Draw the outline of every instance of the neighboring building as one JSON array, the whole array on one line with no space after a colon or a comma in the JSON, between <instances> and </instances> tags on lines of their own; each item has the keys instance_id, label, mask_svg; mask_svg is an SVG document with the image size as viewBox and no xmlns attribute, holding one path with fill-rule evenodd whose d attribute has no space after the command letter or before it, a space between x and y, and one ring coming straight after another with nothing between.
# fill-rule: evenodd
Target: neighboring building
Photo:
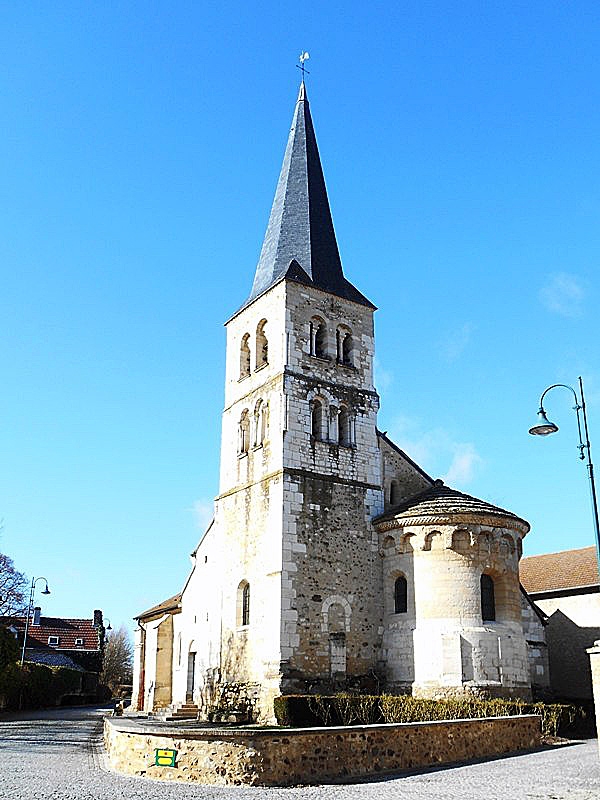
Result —
<instances>
[{"instance_id":1,"label":"neighboring building","mask_svg":"<svg viewBox=\"0 0 600 800\"><path fill-rule=\"evenodd\" d=\"M523 558L520 567L520 580L529 596L547 617L546 636L549 657L551 689L557 698L572 700L592 700L592 688L589 658L586 652L600 637L600 584L595 547L577 549Z\"/></svg>"},{"instance_id":2,"label":"neighboring building","mask_svg":"<svg viewBox=\"0 0 600 800\"><path fill-rule=\"evenodd\" d=\"M99 674L102 669L102 660L105 631L102 611L95 610L92 619L68 619L42 616L40 606L34 609L28 628L25 661L54 667L61 666L79 671L83 674L79 693L92 696L97 692ZM10 617L10 625L22 648L26 617Z\"/></svg>"},{"instance_id":3,"label":"neighboring building","mask_svg":"<svg viewBox=\"0 0 600 800\"><path fill-rule=\"evenodd\" d=\"M302 83L260 258L249 297L228 322L220 481L214 519L192 556L193 569L180 595L140 615L134 677L134 704L146 711L192 699L205 711L223 695L252 705L255 719L273 718L273 698L278 694L364 687L434 697L465 693L530 697L531 687L528 647L523 630L518 565L529 524L514 514L455 490L432 478L376 427L379 397L373 383L375 307L343 274L305 88Z\"/></svg>"}]
</instances>

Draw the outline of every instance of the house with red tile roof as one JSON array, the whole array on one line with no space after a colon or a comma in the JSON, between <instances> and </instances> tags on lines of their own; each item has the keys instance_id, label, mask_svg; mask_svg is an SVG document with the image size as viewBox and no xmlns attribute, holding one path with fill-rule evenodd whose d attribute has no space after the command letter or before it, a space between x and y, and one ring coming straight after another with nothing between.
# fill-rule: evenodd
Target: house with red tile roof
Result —
<instances>
[{"instance_id":1,"label":"house with red tile roof","mask_svg":"<svg viewBox=\"0 0 600 800\"><path fill-rule=\"evenodd\" d=\"M592 688L590 666L586 651L600 636L600 581L595 546L522 558L520 565L520 580L527 593L548 619L545 630L548 649L551 687L556 698L568 700L592 701Z\"/></svg>"},{"instance_id":2,"label":"house with red tile roof","mask_svg":"<svg viewBox=\"0 0 600 800\"><path fill-rule=\"evenodd\" d=\"M81 694L95 695L102 666L105 631L102 610L94 610L92 618L62 618L42 616L41 609L38 605L35 609L29 623L24 661L53 667L62 666L82 672ZM26 617L10 617L10 629L14 631L21 647L25 630Z\"/></svg>"}]
</instances>

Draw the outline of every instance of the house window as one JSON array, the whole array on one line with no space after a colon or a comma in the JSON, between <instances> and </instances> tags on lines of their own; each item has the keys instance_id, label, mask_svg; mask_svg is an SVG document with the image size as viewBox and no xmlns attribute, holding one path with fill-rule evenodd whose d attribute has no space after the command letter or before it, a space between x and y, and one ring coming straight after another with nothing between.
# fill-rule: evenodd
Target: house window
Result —
<instances>
[{"instance_id":1,"label":"house window","mask_svg":"<svg viewBox=\"0 0 600 800\"><path fill-rule=\"evenodd\" d=\"M58 646L59 644L59 637L57 636L49 636L48 639L48 645L51 646Z\"/></svg>"},{"instance_id":2,"label":"house window","mask_svg":"<svg viewBox=\"0 0 600 800\"><path fill-rule=\"evenodd\" d=\"M399 576L396 580L394 586L394 613L398 614L407 612L407 579L403 576Z\"/></svg>"},{"instance_id":3,"label":"house window","mask_svg":"<svg viewBox=\"0 0 600 800\"><path fill-rule=\"evenodd\" d=\"M249 341L250 334L246 333L242 339L240 350L240 380L250 375L250 361L251 357Z\"/></svg>"},{"instance_id":4,"label":"house window","mask_svg":"<svg viewBox=\"0 0 600 800\"><path fill-rule=\"evenodd\" d=\"M268 364L268 341L265 333L265 329L267 322L266 320L262 320L257 326L256 339L256 369L257 369Z\"/></svg>"},{"instance_id":5,"label":"house window","mask_svg":"<svg viewBox=\"0 0 600 800\"><path fill-rule=\"evenodd\" d=\"M243 581L238 585L237 600L237 623L238 627L248 626L250 622L250 585L247 581Z\"/></svg>"},{"instance_id":6,"label":"house window","mask_svg":"<svg viewBox=\"0 0 600 800\"><path fill-rule=\"evenodd\" d=\"M84 645L84 641L83 638L76 638L75 641L75 646L80 647Z\"/></svg>"},{"instance_id":7,"label":"house window","mask_svg":"<svg viewBox=\"0 0 600 800\"><path fill-rule=\"evenodd\" d=\"M480 582L481 590L481 603L482 617L483 621L495 621L496 617L494 582L492 577L486 574L482 574Z\"/></svg>"}]
</instances>

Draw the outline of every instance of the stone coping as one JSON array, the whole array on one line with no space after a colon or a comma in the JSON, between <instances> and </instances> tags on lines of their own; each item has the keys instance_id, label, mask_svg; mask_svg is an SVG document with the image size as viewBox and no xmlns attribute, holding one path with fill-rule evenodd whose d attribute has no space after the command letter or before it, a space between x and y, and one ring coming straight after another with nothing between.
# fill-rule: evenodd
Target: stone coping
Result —
<instances>
[{"instance_id":1,"label":"stone coping","mask_svg":"<svg viewBox=\"0 0 600 800\"><path fill-rule=\"evenodd\" d=\"M179 781L221 786L244 785L280 786L343 782L355 779L478 759L492 758L538 747L541 742L541 716L531 714L475 719L310 728L277 728L249 727L230 729L214 726L193 726L144 720L105 718L104 737L111 768L131 775L144 776L170 782ZM173 764L159 763L159 754L173 756Z\"/></svg>"},{"instance_id":2,"label":"stone coping","mask_svg":"<svg viewBox=\"0 0 600 800\"><path fill-rule=\"evenodd\" d=\"M250 725L242 726L235 725L225 726L203 722L182 724L181 722L171 722L132 717L124 718L105 717L106 722L122 732L153 736L166 736L192 738L230 738L285 736L302 736L310 733L363 732L401 728L421 727L425 726L432 727L456 723L475 722L488 722L498 720L542 719L540 715L534 714L514 715L409 722L405 723L379 723L364 725L295 727Z\"/></svg>"}]
</instances>

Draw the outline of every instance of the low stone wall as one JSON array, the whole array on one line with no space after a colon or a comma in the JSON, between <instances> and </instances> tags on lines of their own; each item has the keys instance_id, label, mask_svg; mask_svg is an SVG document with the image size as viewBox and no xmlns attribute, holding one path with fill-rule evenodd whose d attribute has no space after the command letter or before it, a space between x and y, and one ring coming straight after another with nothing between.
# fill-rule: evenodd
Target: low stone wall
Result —
<instances>
[{"instance_id":1,"label":"low stone wall","mask_svg":"<svg viewBox=\"0 0 600 800\"><path fill-rule=\"evenodd\" d=\"M263 785L268 786L306 784L340 780L493 756L534 748L540 744L541 720L536 714L484 719L342 727L298 729L245 729L187 728L132 719L105 719L104 737L111 767L121 772L172 781L183 781L222 785ZM154 765L156 748L176 750L176 765L172 767Z\"/></svg>"}]
</instances>

